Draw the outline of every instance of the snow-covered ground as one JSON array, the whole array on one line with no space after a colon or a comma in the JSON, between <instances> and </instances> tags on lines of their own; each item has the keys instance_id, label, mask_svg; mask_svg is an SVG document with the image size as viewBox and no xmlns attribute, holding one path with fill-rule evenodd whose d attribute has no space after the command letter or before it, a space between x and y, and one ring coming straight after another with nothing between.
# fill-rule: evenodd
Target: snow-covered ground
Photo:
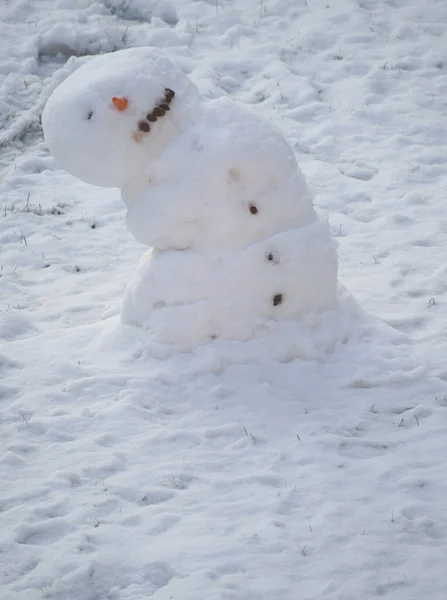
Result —
<instances>
[{"instance_id":1,"label":"snow-covered ground","mask_svg":"<svg viewBox=\"0 0 447 600\"><path fill-rule=\"evenodd\" d=\"M0 600L170 600L364 600L381 596L396 600L444 600L446 587L447 519L447 366L447 270L445 263L447 227L443 209L447 178L447 6L444 1L392 0L172 0L4 0L0 7L0 190ZM275 335L275 339L242 343L217 340L190 353L176 353L148 344L143 330L118 325L123 292L145 248L136 243L124 225L125 208L117 192L83 184L59 168L43 142L39 116L50 93L86 56L137 45L155 45L169 52L209 99L229 94L281 128L291 143L322 215L327 216L339 245L340 279L371 318L321 321Z\"/></svg>"}]
</instances>

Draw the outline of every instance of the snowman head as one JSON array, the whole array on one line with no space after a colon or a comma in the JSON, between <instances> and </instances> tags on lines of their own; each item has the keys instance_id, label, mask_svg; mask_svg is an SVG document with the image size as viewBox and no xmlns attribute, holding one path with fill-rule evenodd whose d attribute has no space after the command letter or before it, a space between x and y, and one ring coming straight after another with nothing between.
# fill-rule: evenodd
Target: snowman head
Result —
<instances>
[{"instance_id":1,"label":"snowman head","mask_svg":"<svg viewBox=\"0 0 447 600\"><path fill-rule=\"evenodd\" d=\"M122 187L146 171L154 159L162 152L163 148L193 121L202 99L197 89L181 70L155 48L133 48L95 57L69 76L51 95L41 116L46 141L53 155L68 172L89 183L105 187Z\"/></svg>"}]
</instances>

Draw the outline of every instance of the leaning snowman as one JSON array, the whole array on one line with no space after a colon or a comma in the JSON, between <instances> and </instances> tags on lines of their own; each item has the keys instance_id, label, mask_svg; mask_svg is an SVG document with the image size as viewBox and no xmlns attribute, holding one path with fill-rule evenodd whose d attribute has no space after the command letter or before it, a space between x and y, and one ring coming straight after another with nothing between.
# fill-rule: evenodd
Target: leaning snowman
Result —
<instances>
[{"instance_id":1,"label":"leaning snowman","mask_svg":"<svg viewBox=\"0 0 447 600\"><path fill-rule=\"evenodd\" d=\"M307 186L290 147L280 131L231 99L206 100L186 75L156 48L135 48L93 58L68 77L50 96L42 117L45 138L53 155L67 171L90 184L120 188L127 209L126 224L137 241L149 247L132 282L127 286L122 315L124 323L146 328L154 341L171 344L183 350L220 338L244 341L271 329L276 321L298 320L310 314L330 309L337 304L337 253L327 224L317 218Z\"/></svg>"}]
</instances>

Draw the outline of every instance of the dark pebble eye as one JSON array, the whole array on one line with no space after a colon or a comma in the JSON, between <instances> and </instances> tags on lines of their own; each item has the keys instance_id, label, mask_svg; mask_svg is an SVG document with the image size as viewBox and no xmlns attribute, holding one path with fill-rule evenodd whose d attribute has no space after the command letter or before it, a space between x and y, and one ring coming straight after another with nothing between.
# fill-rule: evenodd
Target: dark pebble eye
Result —
<instances>
[{"instance_id":1,"label":"dark pebble eye","mask_svg":"<svg viewBox=\"0 0 447 600\"><path fill-rule=\"evenodd\" d=\"M146 115L146 119L151 122L155 122L157 119L157 118L153 113L149 113Z\"/></svg>"},{"instance_id":2,"label":"dark pebble eye","mask_svg":"<svg viewBox=\"0 0 447 600\"><path fill-rule=\"evenodd\" d=\"M90 120L91 119L93 115L93 111L90 110L87 114L87 120Z\"/></svg>"},{"instance_id":3,"label":"dark pebble eye","mask_svg":"<svg viewBox=\"0 0 447 600\"><path fill-rule=\"evenodd\" d=\"M158 106L153 109L153 116L154 114L156 118L164 116L166 111L162 108L159 106Z\"/></svg>"},{"instance_id":4,"label":"dark pebble eye","mask_svg":"<svg viewBox=\"0 0 447 600\"><path fill-rule=\"evenodd\" d=\"M145 132L149 132L150 130L150 124L145 121L140 121L138 124L139 130Z\"/></svg>"},{"instance_id":5,"label":"dark pebble eye","mask_svg":"<svg viewBox=\"0 0 447 600\"><path fill-rule=\"evenodd\" d=\"M273 261L274 259L274 257L272 253L269 253L267 256L268 261Z\"/></svg>"},{"instance_id":6,"label":"dark pebble eye","mask_svg":"<svg viewBox=\"0 0 447 600\"><path fill-rule=\"evenodd\" d=\"M273 306L277 306L281 304L283 300L283 295L281 294L276 294L273 298Z\"/></svg>"},{"instance_id":7,"label":"dark pebble eye","mask_svg":"<svg viewBox=\"0 0 447 600\"><path fill-rule=\"evenodd\" d=\"M258 213L258 210L256 206L252 205L250 205L249 207L250 213L254 215Z\"/></svg>"}]
</instances>

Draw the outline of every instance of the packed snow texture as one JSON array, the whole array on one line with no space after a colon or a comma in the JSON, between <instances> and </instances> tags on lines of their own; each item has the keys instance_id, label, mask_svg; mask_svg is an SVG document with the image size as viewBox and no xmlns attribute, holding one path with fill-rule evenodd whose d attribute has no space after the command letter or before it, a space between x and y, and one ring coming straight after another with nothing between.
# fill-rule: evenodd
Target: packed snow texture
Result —
<instances>
[{"instance_id":1,"label":"packed snow texture","mask_svg":"<svg viewBox=\"0 0 447 600\"><path fill-rule=\"evenodd\" d=\"M171 343L184 350L220 337L245 341L262 329L268 329L268 322L295 318L335 306L337 287L337 256L328 225L317 220L311 197L292 150L281 131L231 99L206 100L183 72L154 47L123 50L92 59L69 77L51 94L42 116L44 135L51 151L63 167L86 182L109 187L120 187L128 210L126 225L138 241L153 248L146 256L126 293L123 322L146 327L152 342Z\"/></svg>"},{"instance_id":2,"label":"packed snow texture","mask_svg":"<svg viewBox=\"0 0 447 600\"><path fill-rule=\"evenodd\" d=\"M447 540L447 372L446 163L447 4L437 0L174 0L2 0L0 7L0 600L396 600L445 600ZM339 276L369 317L341 290L338 307L291 321L281 319L269 333L243 342L218 339L183 354L149 342L145 329L118 325L124 289L144 251L123 224L126 211L118 190L85 184L59 167L43 139L40 118L50 94L93 55L139 46L156 46L171 56L207 100L234 99L282 130L298 160L319 213L328 215L330 231L338 244Z\"/></svg>"}]
</instances>

